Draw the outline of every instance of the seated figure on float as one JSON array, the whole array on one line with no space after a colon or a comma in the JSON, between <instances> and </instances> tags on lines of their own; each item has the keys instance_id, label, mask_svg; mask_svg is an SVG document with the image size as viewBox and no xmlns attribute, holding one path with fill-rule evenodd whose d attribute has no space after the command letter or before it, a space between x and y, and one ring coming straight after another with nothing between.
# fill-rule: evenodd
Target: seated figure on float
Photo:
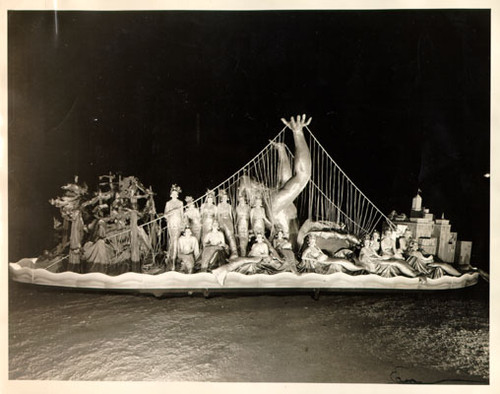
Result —
<instances>
[{"instance_id":1,"label":"seated figure on float","mask_svg":"<svg viewBox=\"0 0 500 394\"><path fill-rule=\"evenodd\" d=\"M193 234L199 242L201 239L201 215L199 210L194 204L192 196L186 196L185 199L186 204L185 209L184 216L185 222L185 226L190 228Z\"/></svg>"},{"instance_id":2,"label":"seated figure on float","mask_svg":"<svg viewBox=\"0 0 500 394\"><path fill-rule=\"evenodd\" d=\"M356 265L352 262L344 258L332 258L325 254L316 244L316 237L310 234L307 238L308 247L302 252L301 261L297 267L300 272L313 272L323 274L328 274L338 272L354 272L361 271L365 268Z\"/></svg>"},{"instance_id":3,"label":"seated figure on float","mask_svg":"<svg viewBox=\"0 0 500 394\"><path fill-rule=\"evenodd\" d=\"M394 258L388 255L380 256L372 247L372 242L366 238L359 253L358 264L363 267L369 272L384 277L394 277L402 274L411 277L416 277L418 273L403 260Z\"/></svg>"},{"instance_id":4,"label":"seated figure on float","mask_svg":"<svg viewBox=\"0 0 500 394\"><path fill-rule=\"evenodd\" d=\"M178 260L181 264L180 271L189 274L193 273L195 262L198 258L200 254L199 245L197 238L193 234L190 228L186 227L179 238L178 243Z\"/></svg>"},{"instance_id":5,"label":"seated figure on float","mask_svg":"<svg viewBox=\"0 0 500 394\"><path fill-rule=\"evenodd\" d=\"M399 246L397 250L398 253L406 257L410 247L410 243L413 241L413 237L412 232L410 229L406 229L401 237L398 238L398 242Z\"/></svg>"},{"instance_id":6,"label":"seated figure on float","mask_svg":"<svg viewBox=\"0 0 500 394\"><path fill-rule=\"evenodd\" d=\"M283 261L279 259L276 253L272 247L262 234L258 233L247 257L241 257L231 258L228 263L212 271L221 285L223 284L226 276L229 272L236 272L247 275L262 273L270 274L280 272L285 270Z\"/></svg>"},{"instance_id":7,"label":"seated figure on float","mask_svg":"<svg viewBox=\"0 0 500 394\"><path fill-rule=\"evenodd\" d=\"M291 242L285 236L284 232L280 229L277 233L273 241L273 246L276 251L282 259L284 267L284 271L289 271L293 272L297 274L297 261L295 255L293 251Z\"/></svg>"},{"instance_id":8,"label":"seated figure on float","mask_svg":"<svg viewBox=\"0 0 500 394\"><path fill-rule=\"evenodd\" d=\"M167 221L168 239L168 258L171 263L172 261L172 269L174 268L174 264L177 256L178 240L184 225L184 216L183 203L177 198L181 192L181 188L174 184L171 188L170 195L171 199L165 204L164 217Z\"/></svg>"},{"instance_id":9,"label":"seated figure on float","mask_svg":"<svg viewBox=\"0 0 500 394\"><path fill-rule=\"evenodd\" d=\"M445 275L458 276L456 277L463 275L449 264L441 262L434 261L434 257L432 255L424 256L420 249L417 241L414 240L409 243L408 257L407 263L419 272L434 279L440 278Z\"/></svg>"},{"instance_id":10,"label":"seated figure on float","mask_svg":"<svg viewBox=\"0 0 500 394\"><path fill-rule=\"evenodd\" d=\"M236 208L236 228L239 250L239 255L244 257L247 253L247 248L249 240L249 231L250 209L249 205L247 204L245 196L243 194L239 194L238 204Z\"/></svg>"},{"instance_id":11,"label":"seated figure on float","mask_svg":"<svg viewBox=\"0 0 500 394\"><path fill-rule=\"evenodd\" d=\"M234 233L233 216L232 206L229 204L227 192L224 190L220 190L219 195L219 202L217 206L217 218L220 228L223 232L229 246L230 253L230 257L233 258L238 256L236 241Z\"/></svg>"},{"instance_id":12,"label":"seated figure on float","mask_svg":"<svg viewBox=\"0 0 500 394\"><path fill-rule=\"evenodd\" d=\"M381 249L381 245L380 234L377 230L373 231L370 242L370 245L371 249L377 253L379 253Z\"/></svg>"},{"instance_id":13,"label":"seated figure on float","mask_svg":"<svg viewBox=\"0 0 500 394\"><path fill-rule=\"evenodd\" d=\"M227 256L228 247L225 241L223 232L219 230L219 225L217 221L212 221L212 230L205 235L203 241L203 249L201 257L201 272L205 272L225 263Z\"/></svg>"},{"instance_id":14,"label":"seated figure on float","mask_svg":"<svg viewBox=\"0 0 500 394\"><path fill-rule=\"evenodd\" d=\"M402 254L396 247L396 243L395 236L394 232L390 229L386 229L383 236L380 244L381 246L381 252L383 257L390 258L405 260Z\"/></svg>"}]
</instances>

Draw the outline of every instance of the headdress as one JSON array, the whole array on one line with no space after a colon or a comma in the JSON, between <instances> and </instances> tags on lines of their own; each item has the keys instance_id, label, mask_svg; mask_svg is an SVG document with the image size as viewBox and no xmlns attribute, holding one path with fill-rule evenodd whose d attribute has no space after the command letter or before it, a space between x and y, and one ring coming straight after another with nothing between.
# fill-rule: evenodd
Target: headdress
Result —
<instances>
[{"instance_id":1,"label":"headdress","mask_svg":"<svg viewBox=\"0 0 500 394\"><path fill-rule=\"evenodd\" d=\"M175 192L177 192L179 195L182 191L182 189L176 184L174 184L171 186L170 193Z\"/></svg>"},{"instance_id":2,"label":"headdress","mask_svg":"<svg viewBox=\"0 0 500 394\"><path fill-rule=\"evenodd\" d=\"M227 196L228 194L226 190L224 189L220 189L219 192L219 198L223 196Z\"/></svg>"},{"instance_id":3,"label":"headdress","mask_svg":"<svg viewBox=\"0 0 500 394\"><path fill-rule=\"evenodd\" d=\"M206 195L206 199L207 198L211 197L213 199L215 198L215 194L214 191L207 189Z\"/></svg>"},{"instance_id":4,"label":"headdress","mask_svg":"<svg viewBox=\"0 0 500 394\"><path fill-rule=\"evenodd\" d=\"M193 197L191 196L186 196L185 198L185 202L188 204L193 202Z\"/></svg>"}]
</instances>

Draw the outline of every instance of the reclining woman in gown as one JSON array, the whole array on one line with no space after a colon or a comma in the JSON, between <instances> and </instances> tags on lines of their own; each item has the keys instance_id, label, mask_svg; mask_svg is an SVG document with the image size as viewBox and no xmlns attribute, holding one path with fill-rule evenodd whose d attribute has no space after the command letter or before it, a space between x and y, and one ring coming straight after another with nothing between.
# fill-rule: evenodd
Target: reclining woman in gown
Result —
<instances>
[{"instance_id":1,"label":"reclining woman in gown","mask_svg":"<svg viewBox=\"0 0 500 394\"><path fill-rule=\"evenodd\" d=\"M255 242L252 246L248 256L243 256L229 259L229 263L222 266L212 271L221 285L222 285L228 272L236 272L248 275L259 273L265 273L267 274L279 272L284 270L284 263L278 256L276 252L262 234L258 232Z\"/></svg>"},{"instance_id":2,"label":"reclining woman in gown","mask_svg":"<svg viewBox=\"0 0 500 394\"><path fill-rule=\"evenodd\" d=\"M302 260L297 267L300 272L313 272L323 274L328 274L338 272L355 272L364 270L364 268L356 265L352 262L344 258L333 258L326 255L316 244L316 238L310 234L307 241L309 245L302 254Z\"/></svg>"},{"instance_id":3,"label":"reclining woman in gown","mask_svg":"<svg viewBox=\"0 0 500 394\"><path fill-rule=\"evenodd\" d=\"M419 250L418 241L411 241L409 245L408 256L408 264L412 266L415 270L426 275L434 279L440 278L445 275L457 276L461 276L462 274L449 264L440 262L435 262L433 255L426 256Z\"/></svg>"},{"instance_id":4,"label":"reclining woman in gown","mask_svg":"<svg viewBox=\"0 0 500 394\"><path fill-rule=\"evenodd\" d=\"M411 277L415 277L419 274L403 260L386 255L381 257L373 248L373 244L369 239L365 239L359 254L358 264L364 267L368 272L385 277L394 277L402 274Z\"/></svg>"}]
</instances>

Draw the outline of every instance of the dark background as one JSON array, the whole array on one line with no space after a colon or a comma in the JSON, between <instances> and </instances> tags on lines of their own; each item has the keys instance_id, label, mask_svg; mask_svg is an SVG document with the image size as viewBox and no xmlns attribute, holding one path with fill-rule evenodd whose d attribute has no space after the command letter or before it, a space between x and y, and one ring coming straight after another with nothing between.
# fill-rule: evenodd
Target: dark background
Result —
<instances>
[{"instance_id":1,"label":"dark background","mask_svg":"<svg viewBox=\"0 0 500 394\"><path fill-rule=\"evenodd\" d=\"M201 195L207 187L214 187L241 167L283 128L279 118L304 113L314 117L310 129L357 186L383 211L410 212L412 198L421 187L424 205L439 217L444 212L461 240L473 240L473 264L488 269L489 231L489 179L483 175L490 172L490 10L407 10L397 11L134 12L51 12L11 11L8 15L9 153L9 260L38 255L45 248L52 247L52 217L59 213L47 200L62 194L60 187L76 175L94 188L98 176L111 171L136 176L157 192L156 203L161 212L173 182L181 185L185 194Z\"/></svg>"}]
</instances>

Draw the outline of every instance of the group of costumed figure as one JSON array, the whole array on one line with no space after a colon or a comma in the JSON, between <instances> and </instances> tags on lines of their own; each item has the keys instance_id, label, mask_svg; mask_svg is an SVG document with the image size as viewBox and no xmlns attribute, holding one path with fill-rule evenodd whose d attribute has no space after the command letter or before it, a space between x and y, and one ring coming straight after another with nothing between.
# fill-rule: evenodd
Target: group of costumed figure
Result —
<instances>
[{"instance_id":1,"label":"group of costumed figure","mask_svg":"<svg viewBox=\"0 0 500 394\"><path fill-rule=\"evenodd\" d=\"M63 186L64 195L51 200L51 204L60 209L62 221L54 219L54 227L57 231L59 244L51 251L46 251L37 261L52 265L58 262L61 271L67 270L80 273L93 272L100 272L112 275L116 275L126 272L142 272L142 265L153 258L155 249L159 244L159 226L155 223L156 212L152 189L146 189L136 177L121 177L111 174L100 177L99 191L90 196L87 185L78 183L78 176L73 182ZM150 221L149 232L145 231L144 226L138 223ZM108 189L102 192L102 188Z\"/></svg>"},{"instance_id":2,"label":"group of costumed figure","mask_svg":"<svg viewBox=\"0 0 500 394\"><path fill-rule=\"evenodd\" d=\"M462 274L448 264L435 261L433 256L425 256L408 230L397 239L389 220L385 227L383 237L376 231L361 240L356 236L348 233L342 224L307 220L298 228L295 200L310 181L311 173L311 157L302 129L311 122L304 115L283 123L292 131L295 147L294 168L289 165L283 145L275 145L281 159L278 176L280 180L278 187L272 190L245 176L241 178L236 195L238 204L231 205L227 190L207 191L200 205L190 196L185 197L185 204L179 198L182 191L178 185L172 186L163 214L157 214L152 189L146 189L136 177L102 176L99 192L90 197L87 186L78 184L78 180L63 187L65 195L50 202L61 210L63 223L57 222L56 226L62 233L59 246L45 257L53 261L64 260L61 270L81 272L101 272L112 275L128 272L156 273L173 270L187 274L202 272L212 272L222 284L229 271L246 274L291 272L298 275L307 273L328 274L341 272L353 275L374 274L384 277L404 276L426 278L438 278L444 275L460 276ZM65 250L68 254L60 259ZM166 221L166 231L162 226Z\"/></svg>"}]
</instances>

